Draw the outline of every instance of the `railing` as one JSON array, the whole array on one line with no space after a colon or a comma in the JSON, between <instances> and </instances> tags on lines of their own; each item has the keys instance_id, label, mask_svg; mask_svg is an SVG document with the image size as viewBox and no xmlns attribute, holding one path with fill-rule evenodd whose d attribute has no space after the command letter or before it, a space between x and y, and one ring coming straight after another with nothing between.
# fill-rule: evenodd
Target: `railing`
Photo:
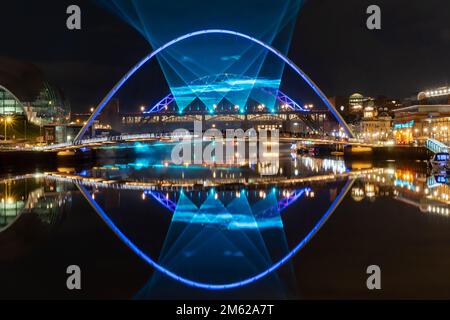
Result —
<instances>
[{"instance_id":1,"label":"railing","mask_svg":"<svg viewBox=\"0 0 450 320\"><path fill-rule=\"evenodd\" d=\"M132 135L125 135L108 137L104 137L88 139L78 141L74 143L72 142L63 143L44 146L34 147L33 150L40 151L48 151L62 149L67 149L80 147L87 146L95 144L101 144L109 142L123 142L136 140L155 139L160 138L171 137L171 135L165 134L159 134L161 135L153 134L134 134Z\"/></svg>"},{"instance_id":2,"label":"railing","mask_svg":"<svg viewBox=\"0 0 450 320\"><path fill-rule=\"evenodd\" d=\"M37 151L52 151L66 149L76 149L84 147L88 147L94 145L121 142L129 142L143 140L160 139L164 138L169 139L185 137L185 133L165 133L157 134L153 133L139 134L125 134L118 136L114 136L94 138L86 139L75 142L70 142L43 146L33 147L32 150ZM376 146L379 144L369 144L355 139L351 139L348 141L340 141L335 138L322 138L307 137L303 138L291 138L300 141L309 141L317 143L333 143L340 144L359 145ZM448 150L448 147L438 141L434 142L437 143L444 147ZM448 152L446 151L437 151L440 152Z\"/></svg>"},{"instance_id":3,"label":"railing","mask_svg":"<svg viewBox=\"0 0 450 320\"><path fill-rule=\"evenodd\" d=\"M425 145L431 152L436 153L448 153L450 148L443 143L437 140L430 138L429 137L426 141Z\"/></svg>"}]
</instances>

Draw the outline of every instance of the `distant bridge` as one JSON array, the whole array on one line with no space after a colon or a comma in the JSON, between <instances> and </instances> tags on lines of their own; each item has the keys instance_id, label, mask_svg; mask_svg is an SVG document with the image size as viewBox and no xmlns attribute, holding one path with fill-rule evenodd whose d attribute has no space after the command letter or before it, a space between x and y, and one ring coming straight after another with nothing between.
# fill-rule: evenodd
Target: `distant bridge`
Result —
<instances>
[{"instance_id":1,"label":"distant bridge","mask_svg":"<svg viewBox=\"0 0 450 320\"><path fill-rule=\"evenodd\" d=\"M213 109L209 109L203 105L190 105L183 110L179 109L176 104L176 100L173 94L169 94L152 107L145 111L140 115L141 121L137 124L164 123L171 123L200 121L207 122L225 122L239 121L258 122L271 121L275 122L288 121L301 121L312 131L321 132L321 127L319 119L319 115L331 114L328 109L320 108L312 109L302 106L280 90L275 91L271 88L261 88L259 89L273 96L276 102L273 107L269 107L262 104L249 105L245 107L245 111L237 106L220 104L215 105ZM131 118L135 118L134 114Z\"/></svg>"}]
</instances>

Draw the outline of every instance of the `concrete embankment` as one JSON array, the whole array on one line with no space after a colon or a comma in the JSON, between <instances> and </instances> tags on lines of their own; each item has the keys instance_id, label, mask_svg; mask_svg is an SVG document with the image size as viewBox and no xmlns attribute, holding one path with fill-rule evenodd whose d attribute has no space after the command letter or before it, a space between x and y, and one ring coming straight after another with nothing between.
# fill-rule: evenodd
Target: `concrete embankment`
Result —
<instances>
[{"instance_id":1,"label":"concrete embankment","mask_svg":"<svg viewBox=\"0 0 450 320\"><path fill-rule=\"evenodd\" d=\"M380 146L372 147L350 146L346 146L344 149L344 157L351 159L362 159L385 160L429 160L432 155L431 152L424 147L400 146Z\"/></svg>"},{"instance_id":2,"label":"concrete embankment","mask_svg":"<svg viewBox=\"0 0 450 320\"><path fill-rule=\"evenodd\" d=\"M61 166L80 166L84 163L89 162L93 160L93 155L91 152L83 153L79 152L75 153L61 153L53 152L10 150L9 150L7 151L0 151L0 172L7 172L13 168L15 172L23 169L29 171L32 169L37 169L43 171L48 170L52 171Z\"/></svg>"},{"instance_id":3,"label":"concrete embankment","mask_svg":"<svg viewBox=\"0 0 450 320\"><path fill-rule=\"evenodd\" d=\"M57 158L56 153L46 152L22 151L0 151L0 166L2 167L15 166L19 167L20 166L27 166L32 167L36 164L46 164L55 163Z\"/></svg>"}]
</instances>

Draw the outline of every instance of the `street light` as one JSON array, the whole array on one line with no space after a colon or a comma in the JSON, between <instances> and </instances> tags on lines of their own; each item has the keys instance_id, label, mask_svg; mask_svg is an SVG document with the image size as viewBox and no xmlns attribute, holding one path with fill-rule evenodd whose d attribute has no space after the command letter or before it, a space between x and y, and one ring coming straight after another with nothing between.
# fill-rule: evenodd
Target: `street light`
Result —
<instances>
[{"instance_id":1,"label":"street light","mask_svg":"<svg viewBox=\"0 0 450 320\"><path fill-rule=\"evenodd\" d=\"M7 141L7 125L12 123L13 121L12 117L10 116L7 117L3 119L2 118L2 122L4 122L4 141Z\"/></svg>"}]
</instances>

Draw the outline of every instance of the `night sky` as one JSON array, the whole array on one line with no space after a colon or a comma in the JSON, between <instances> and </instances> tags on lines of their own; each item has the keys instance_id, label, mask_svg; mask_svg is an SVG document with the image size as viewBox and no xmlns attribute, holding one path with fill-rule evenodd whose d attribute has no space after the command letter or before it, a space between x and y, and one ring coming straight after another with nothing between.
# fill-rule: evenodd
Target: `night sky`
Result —
<instances>
[{"instance_id":1,"label":"night sky","mask_svg":"<svg viewBox=\"0 0 450 320\"><path fill-rule=\"evenodd\" d=\"M376 1L356 0L309 0L300 11L289 55L322 89L328 96L347 95L356 92L374 96L381 94L395 98L409 97L424 89L447 85L450 77L450 2L446 0L380 0ZM91 1L85 0L43 0L39 1L21 0L8 1L2 1L0 25L2 36L0 55L33 62L41 68L50 82L62 88L70 100L74 111L87 111L90 106L96 105L120 77L141 58L152 50L144 38L134 29ZM70 31L66 29L66 7L72 3L80 6L83 14L81 31ZM378 4L382 10L382 30L371 31L366 28L366 7L371 4ZM154 72L155 85L165 90L161 72Z\"/></svg>"}]
</instances>

